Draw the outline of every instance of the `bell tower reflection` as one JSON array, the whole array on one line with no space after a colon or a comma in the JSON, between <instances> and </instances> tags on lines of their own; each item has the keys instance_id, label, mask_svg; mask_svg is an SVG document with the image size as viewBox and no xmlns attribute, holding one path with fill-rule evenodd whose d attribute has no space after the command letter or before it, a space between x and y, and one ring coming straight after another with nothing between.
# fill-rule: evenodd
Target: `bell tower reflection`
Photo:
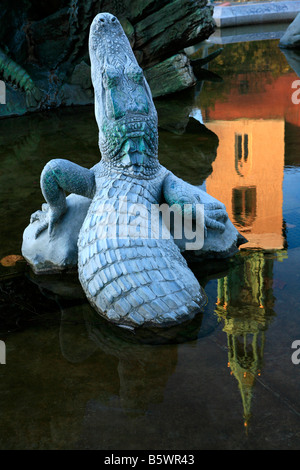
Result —
<instances>
[{"instance_id":1,"label":"bell tower reflection","mask_svg":"<svg viewBox=\"0 0 300 470\"><path fill-rule=\"evenodd\" d=\"M247 238L248 243L242 245L230 268L227 276L218 280L218 288L216 312L223 324L223 331L227 334L228 356L228 368L237 381L243 405L244 426L247 431L251 414L251 405L253 389L258 378L262 372L266 331L274 315L273 276L273 267L274 259L280 260L284 251L284 246L282 205L283 201L282 186L284 167L284 119L237 119L227 121L223 120L206 123L207 127L219 136L219 145L217 157L213 164L213 171L206 181L206 191L225 204L230 219L238 230Z\"/></svg>"},{"instance_id":2,"label":"bell tower reflection","mask_svg":"<svg viewBox=\"0 0 300 470\"><path fill-rule=\"evenodd\" d=\"M228 88L224 87L221 93L202 107L202 115L206 117L205 125L219 137L219 145L216 158L213 164L213 171L206 181L206 191L225 204L230 219L239 231L243 233L248 242L241 246L225 278L218 280L218 297L215 311L223 325L223 330L227 337L228 351L228 368L237 381L243 404L245 425L247 429L251 411L252 392L256 382L263 373L263 364L265 337L274 314L273 279L273 260L282 261L287 255L285 248L285 238L282 208L283 202L282 185L284 172L285 148L285 131L292 124L299 129L299 109L292 105L290 95L286 92L293 78L282 65L276 64L277 72L266 73L257 62L253 53L253 63L240 74L240 63L237 70L229 64L229 68L224 73L224 80ZM237 50L232 44L234 53L245 46L240 43ZM253 44L255 50L255 42L246 44L247 50Z\"/></svg>"},{"instance_id":3,"label":"bell tower reflection","mask_svg":"<svg viewBox=\"0 0 300 470\"><path fill-rule=\"evenodd\" d=\"M247 430L251 414L251 408L252 394L256 379L261 375L263 360L266 331L274 315L274 299L272 285L273 257L262 252L256 251L246 255L241 251L226 277L218 279L218 298L215 312L223 323L223 331L227 334L228 356L228 363L231 373L237 380L242 400L243 407L244 425Z\"/></svg>"}]
</instances>

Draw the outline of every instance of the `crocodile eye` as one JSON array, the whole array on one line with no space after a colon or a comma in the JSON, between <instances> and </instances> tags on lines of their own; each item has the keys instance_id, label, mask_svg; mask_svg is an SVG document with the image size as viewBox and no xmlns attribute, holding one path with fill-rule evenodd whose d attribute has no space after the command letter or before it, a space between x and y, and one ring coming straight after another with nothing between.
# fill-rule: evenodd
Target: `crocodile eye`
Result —
<instances>
[{"instance_id":1,"label":"crocodile eye","mask_svg":"<svg viewBox=\"0 0 300 470\"><path fill-rule=\"evenodd\" d=\"M134 66L135 67L130 67L126 70L126 74L128 78L132 80L136 83L138 84L142 84L143 82L143 78L144 78L142 69L140 67Z\"/></svg>"},{"instance_id":2,"label":"crocodile eye","mask_svg":"<svg viewBox=\"0 0 300 470\"><path fill-rule=\"evenodd\" d=\"M120 79L119 75L116 71L116 70L110 67L107 67L103 75L103 79L104 83L108 89L110 89L117 86L118 83Z\"/></svg>"}]
</instances>

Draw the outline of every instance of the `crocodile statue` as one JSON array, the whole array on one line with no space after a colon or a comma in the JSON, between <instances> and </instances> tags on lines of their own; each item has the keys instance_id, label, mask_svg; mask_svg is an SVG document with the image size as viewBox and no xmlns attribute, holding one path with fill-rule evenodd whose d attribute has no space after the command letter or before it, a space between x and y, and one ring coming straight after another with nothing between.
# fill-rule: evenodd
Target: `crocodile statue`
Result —
<instances>
[{"instance_id":1,"label":"crocodile statue","mask_svg":"<svg viewBox=\"0 0 300 470\"><path fill-rule=\"evenodd\" d=\"M158 128L157 115L150 89L133 53L128 40L117 18L109 13L99 13L94 19L90 27L89 46L92 79L95 95L95 115L99 130L99 146L102 158L93 168L87 169L67 160L55 159L48 162L41 174L41 189L47 204L32 216L31 223L36 224L35 235L37 240L46 231L51 242L59 243L58 228L67 210L66 192L82 196L91 201L78 236L78 269L79 279L89 301L98 313L117 325L129 328L144 327L166 327L191 319L201 310L206 302L206 296L183 256L173 237L132 237L127 232L129 220L134 224L136 219L147 221L147 214L137 214L134 209L138 203L150 213L152 207L164 203L180 207L183 215L187 204L191 209L191 216L195 218L197 204L204 204L204 234L213 233L216 238L224 233L228 219L224 205L196 187L189 184L174 175L158 162ZM112 218L114 210L118 211L117 228L119 236L111 236Z\"/></svg>"}]
</instances>

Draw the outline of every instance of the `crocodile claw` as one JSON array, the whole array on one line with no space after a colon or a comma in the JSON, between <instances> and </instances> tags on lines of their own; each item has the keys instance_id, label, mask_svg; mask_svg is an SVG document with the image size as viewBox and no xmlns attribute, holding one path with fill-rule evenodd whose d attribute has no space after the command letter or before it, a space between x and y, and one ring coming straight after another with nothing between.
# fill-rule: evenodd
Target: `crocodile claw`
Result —
<instances>
[{"instance_id":1,"label":"crocodile claw","mask_svg":"<svg viewBox=\"0 0 300 470\"><path fill-rule=\"evenodd\" d=\"M48 204L42 204L42 210L39 210L32 214L30 221L32 223L38 220L40 223L35 233L35 239L37 239L43 231L44 231L48 228L49 239L52 239L54 236L54 227L61 215L58 211L51 209Z\"/></svg>"},{"instance_id":2,"label":"crocodile claw","mask_svg":"<svg viewBox=\"0 0 300 470\"><path fill-rule=\"evenodd\" d=\"M46 221L40 225L36 231L35 235L35 239L37 239L42 232L46 229L47 229L48 225L48 222Z\"/></svg>"},{"instance_id":3,"label":"crocodile claw","mask_svg":"<svg viewBox=\"0 0 300 470\"><path fill-rule=\"evenodd\" d=\"M205 236L207 236L207 231L208 229L220 231L222 234L225 230L225 224L228 218L228 215L226 211L225 206L221 203L212 203L208 204L205 204L205 217L204 215L205 221Z\"/></svg>"}]
</instances>

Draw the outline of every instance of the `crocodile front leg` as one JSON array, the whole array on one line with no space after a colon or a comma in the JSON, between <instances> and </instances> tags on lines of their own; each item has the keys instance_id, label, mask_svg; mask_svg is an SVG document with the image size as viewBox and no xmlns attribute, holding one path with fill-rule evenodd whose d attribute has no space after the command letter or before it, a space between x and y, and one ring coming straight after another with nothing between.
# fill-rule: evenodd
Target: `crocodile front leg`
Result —
<instances>
[{"instance_id":1,"label":"crocodile front leg","mask_svg":"<svg viewBox=\"0 0 300 470\"><path fill-rule=\"evenodd\" d=\"M35 236L36 238L48 227L49 234L50 238L53 237L53 230L55 224L66 211L66 192L73 193L90 198L93 198L95 190L95 176L93 170L87 169L65 159L53 159L47 163L42 172L41 177L41 187L43 195L48 204L43 204L43 210L33 214L31 218L31 222L38 219L41 223L36 232Z\"/></svg>"},{"instance_id":2,"label":"crocodile front leg","mask_svg":"<svg viewBox=\"0 0 300 470\"><path fill-rule=\"evenodd\" d=\"M198 188L188 183L177 177L170 172L165 179L163 185L163 194L166 201L169 206L176 205L174 204L181 206L183 212L185 210L184 205L190 204L192 207L192 216L195 220L197 211L195 206L198 204L204 204L204 232L207 237L207 229L216 230L223 233L225 229L225 223L228 217L224 204L218 201L210 202L205 201L205 197L206 193Z\"/></svg>"}]
</instances>

